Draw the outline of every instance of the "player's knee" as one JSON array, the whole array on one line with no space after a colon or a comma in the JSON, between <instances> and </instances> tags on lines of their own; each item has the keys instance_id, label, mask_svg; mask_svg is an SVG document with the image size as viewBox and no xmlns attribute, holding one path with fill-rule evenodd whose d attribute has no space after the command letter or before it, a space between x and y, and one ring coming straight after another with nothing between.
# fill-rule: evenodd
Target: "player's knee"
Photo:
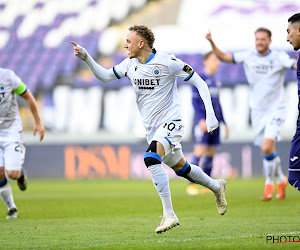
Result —
<instances>
[{"instance_id":1,"label":"player's knee","mask_svg":"<svg viewBox=\"0 0 300 250\"><path fill-rule=\"evenodd\" d=\"M265 160L270 161L274 159L277 155L277 153L275 152L271 152L273 153L269 153L264 155L264 159L267 159Z\"/></svg>"},{"instance_id":2,"label":"player's knee","mask_svg":"<svg viewBox=\"0 0 300 250\"><path fill-rule=\"evenodd\" d=\"M187 176L191 170L191 168L188 162L186 160L186 164L179 170L177 170L175 171L176 175L186 178L187 178Z\"/></svg>"},{"instance_id":3,"label":"player's knee","mask_svg":"<svg viewBox=\"0 0 300 250\"><path fill-rule=\"evenodd\" d=\"M152 141L149 146L145 154L144 155L144 161L147 168L150 166L154 165L161 164L162 160L160 156L157 153L157 141Z\"/></svg>"},{"instance_id":4,"label":"player's knee","mask_svg":"<svg viewBox=\"0 0 300 250\"><path fill-rule=\"evenodd\" d=\"M0 170L0 187L4 187L2 186L6 185L7 181L5 174L5 172L4 167L1 167Z\"/></svg>"},{"instance_id":5,"label":"player's knee","mask_svg":"<svg viewBox=\"0 0 300 250\"><path fill-rule=\"evenodd\" d=\"M4 167L1 167L0 170L0 179L1 181L4 177L5 179L5 172Z\"/></svg>"},{"instance_id":6,"label":"player's knee","mask_svg":"<svg viewBox=\"0 0 300 250\"><path fill-rule=\"evenodd\" d=\"M262 147L262 151L264 155L269 155L273 153L275 149L274 146L274 145L271 141L267 140L269 141L264 141Z\"/></svg>"},{"instance_id":7,"label":"player's knee","mask_svg":"<svg viewBox=\"0 0 300 250\"><path fill-rule=\"evenodd\" d=\"M153 152L146 152L144 155L144 160L145 164L147 167L147 168L153 165L161 164L162 160L160 156L157 153Z\"/></svg>"},{"instance_id":8,"label":"player's knee","mask_svg":"<svg viewBox=\"0 0 300 250\"><path fill-rule=\"evenodd\" d=\"M152 152L157 153L157 141L153 140L150 144L147 150L145 151L148 152Z\"/></svg>"},{"instance_id":9,"label":"player's knee","mask_svg":"<svg viewBox=\"0 0 300 250\"><path fill-rule=\"evenodd\" d=\"M6 173L9 178L14 180L18 179L20 175L20 171L16 171L12 170L14 171L7 170Z\"/></svg>"},{"instance_id":10,"label":"player's knee","mask_svg":"<svg viewBox=\"0 0 300 250\"><path fill-rule=\"evenodd\" d=\"M272 149L270 147L266 146L267 147L262 147L262 151L264 155L268 155L272 154Z\"/></svg>"}]
</instances>

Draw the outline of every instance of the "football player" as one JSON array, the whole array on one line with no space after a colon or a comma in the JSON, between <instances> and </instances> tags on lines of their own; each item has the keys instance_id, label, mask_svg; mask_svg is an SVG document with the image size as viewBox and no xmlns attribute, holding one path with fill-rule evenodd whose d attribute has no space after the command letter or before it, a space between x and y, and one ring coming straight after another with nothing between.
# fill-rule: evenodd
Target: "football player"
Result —
<instances>
[{"instance_id":1,"label":"football player","mask_svg":"<svg viewBox=\"0 0 300 250\"><path fill-rule=\"evenodd\" d=\"M153 47L155 38L151 29L144 25L135 25L130 27L124 47L128 52L128 57L119 64L110 69L106 69L95 62L85 49L74 42L70 42L74 45L74 54L85 61L97 78L104 82L127 77L130 81L136 94L136 102L141 115L146 132L146 136L149 146L144 155L144 162L151 174L154 185L161 199L163 210L163 217L155 232L161 233L179 225L179 221L173 209L168 177L161 162L163 162L173 169L177 175L185 178L196 183L207 187L214 192L219 213L222 215L227 211L227 203L225 197L225 190L226 184L225 180L215 180L208 176L197 166L188 163L183 154L180 142L184 132L184 126L179 109L176 78L179 77L184 80L189 82L196 86L203 100L206 110L206 124L208 132L214 131L218 126L218 122L215 116L211 101L211 97L208 90L207 85L189 65L172 55L156 51Z\"/></svg>"}]
</instances>

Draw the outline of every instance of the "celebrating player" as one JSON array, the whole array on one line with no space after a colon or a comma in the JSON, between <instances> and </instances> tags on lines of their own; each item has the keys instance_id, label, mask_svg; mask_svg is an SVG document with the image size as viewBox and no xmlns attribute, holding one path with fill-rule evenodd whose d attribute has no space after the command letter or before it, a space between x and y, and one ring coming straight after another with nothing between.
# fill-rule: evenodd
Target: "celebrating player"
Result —
<instances>
[{"instance_id":1,"label":"celebrating player","mask_svg":"<svg viewBox=\"0 0 300 250\"><path fill-rule=\"evenodd\" d=\"M136 94L136 101L143 120L146 131L146 136L149 146L144 156L144 161L151 174L154 185L161 199L163 210L163 217L155 232L161 233L179 225L179 221L174 212L172 204L168 177L161 162L163 162L173 169L177 175L199 184L206 186L215 193L216 200L218 211L222 216L227 210L227 203L225 197L225 190L226 184L225 180L215 180L206 175L199 167L188 163L183 155L180 142L184 131L184 127L179 110L176 78L177 76L191 83L196 86L204 102L206 110L206 124L208 132L211 132L218 127L218 122L215 116L211 101L211 98L206 84L190 66L174 56L159 52L152 48L155 38L153 32L149 27L142 25L135 25L130 27L124 47L128 52L128 57L119 64L109 70L105 69L94 61L84 48L74 42L70 42L74 45L74 54L85 61L97 78L104 82L106 82L123 77L127 77L131 82Z\"/></svg>"},{"instance_id":2,"label":"celebrating player","mask_svg":"<svg viewBox=\"0 0 300 250\"><path fill-rule=\"evenodd\" d=\"M299 103L298 104L298 112L299 110L298 116L296 132L293 138L290 153L289 172L289 176L288 180L291 185L300 191L300 66L299 55L298 57L297 68L298 90ZM293 47L296 51L300 49L300 12L288 18L287 40Z\"/></svg>"},{"instance_id":3,"label":"celebrating player","mask_svg":"<svg viewBox=\"0 0 300 250\"><path fill-rule=\"evenodd\" d=\"M202 164L202 168L205 173L209 176L211 176L211 172L213 165L213 158L216 152L216 148L220 143L220 130L218 127L213 134L207 132L205 121L206 116L205 107L197 89L197 88L192 85L192 101L195 113L194 122L194 148L193 157L191 161L191 164L198 165L201 157L204 157ZM214 110L216 114L217 119L225 124L225 138L228 138L229 134L229 129L224 120L222 110L219 99L219 91L221 83L215 80L214 75L218 69L220 65L220 61L213 52L208 52L203 56L204 72L199 76L207 83L210 93ZM201 190L198 189L199 186L191 182L190 183L186 190L188 194L195 195L204 192L210 191L206 188L204 188Z\"/></svg>"},{"instance_id":4,"label":"celebrating player","mask_svg":"<svg viewBox=\"0 0 300 250\"><path fill-rule=\"evenodd\" d=\"M260 28L255 31L255 40L256 50L249 50L232 53L225 53L218 48L214 42L210 33L205 36L211 44L214 52L220 60L227 62L244 64L243 65L250 88L249 102L251 111L251 121L255 136L255 145L260 146L264 156L263 162L266 178L265 186L263 195L261 199L264 201L270 201L275 190L274 185L274 177L277 177L277 199L284 199L287 180L282 172L280 160L275 147L276 141L279 140L279 133L285 118L284 81L284 77L285 69L296 68L296 64L295 59L292 59L283 51L270 50L271 36L271 31L265 28Z\"/></svg>"},{"instance_id":5,"label":"celebrating player","mask_svg":"<svg viewBox=\"0 0 300 250\"><path fill-rule=\"evenodd\" d=\"M0 195L3 201L9 210L6 219L13 219L18 218L19 214L13 198L11 187L7 180L6 175L10 178L16 180L20 190L24 191L27 187L27 178L22 166L25 156L25 148L23 143L22 124L19 113L16 95L19 95L26 100L35 121L34 136L38 130L40 137L40 142L44 136L44 127L40 119L36 102L30 91L15 73L11 70L0 68L0 149Z\"/></svg>"}]
</instances>

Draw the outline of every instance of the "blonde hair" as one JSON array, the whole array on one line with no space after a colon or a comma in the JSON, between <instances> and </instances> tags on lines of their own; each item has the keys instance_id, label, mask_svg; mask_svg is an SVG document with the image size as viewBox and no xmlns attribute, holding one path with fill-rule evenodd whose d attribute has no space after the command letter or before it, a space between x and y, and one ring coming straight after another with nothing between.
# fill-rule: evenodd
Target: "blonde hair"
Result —
<instances>
[{"instance_id":1,"label":"blonde hair","mask_svg":"<svg viewBox=\"0 0 300 250\"><path fill-rule=\"evenodd\" d=\"M144 38L147 42L150 48L151 48L152 50L155 39L155 37L153 31L148 26L144 25L137 25L137 24L130 27L129 26L129 31L136 31L138 35L139 35Z\"/></svg>"}]
</instances>

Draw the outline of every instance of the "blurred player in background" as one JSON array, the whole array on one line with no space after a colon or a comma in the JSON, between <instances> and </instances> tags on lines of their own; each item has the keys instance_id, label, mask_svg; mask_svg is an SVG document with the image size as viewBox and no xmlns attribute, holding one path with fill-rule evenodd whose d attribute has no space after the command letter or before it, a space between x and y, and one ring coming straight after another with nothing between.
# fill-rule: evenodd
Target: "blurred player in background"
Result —
<instances>
[{"instance_id":1,"label":"blurred player in background","mask_svg":"<svg viewBox=\"0 0 300 250\"><path fill-rule=\"evenodd\" d=\"M106 82L123 77L127 77L131 82L136 93L136 101L143 120L146 131L146 135L149 146L144 156L144 161L151 174L154 185L161 199L163 207L163 217L155 232L161 233L179 225L179 221L173 209L168 177L161 162L163 162L172 168L177 175L199 184L206 186L215 193L216 200L218 211L222 216L227 210L227 203L225 197L225 190L226 184L225 180L215 180L208 176L197 166L188 163L183 155L180 142L183 135L184 129L179 109L176 78L177 76L195 85L200 93L206 108L206 123L207 129L210 133L218 127L218 122L215 116L211 101L211 99L207 85L191 67L174 56L159 52L152 48L155 38L153 32L149 27L142 25L135 25L130 27L124 47L128 52L128 57L119 64L108 70L96 63L87 52L84 48L73 42L74 48L74 54L86 62L97 78L104 82Z\"/></svg>"},{"instance_id":2,"label":"blurred player in background","mask_svg":"<svg viewBox=\"0 0 300 250\"><path fill-rule=\"evenodd\" d=\"M299 56L298 54L297 68L298 90L298 96L299 100L298 105L298 116L296 132L293 138L290 152L289 173L289 183L299 191L300 191L300 65ZM293 47L296 51L300 49L300 12L288 18L287 40Z\"/></svg>"},{"instance_id":3,"label":"blurred player in background","mask_svg":"<svg viewBox=\"0 0 300 250\"><path fill-rule=\"evenodd\" d=\"M38 130L40 137L40 141L43 139L45 130L40 118L36 102L30 91L17 75L11 70L0 68L0 195L8 210L7 219L13 219L18 218L19 214L13 198L11 186L8 182L7 177L11 179L16 180L20 190L24 191L27 187L27 178L23 168L22 167L25 157L25 148L23 143L22 124L19 113L16 95L18 95L25 99L34 118L35 123L34 136Z\"/></svg>"},{"instance_id":4,"label":"blurred player in background","mask_svg":"<svg viewBox=\"0 0 300 250\"><path fill-rule=\"evenodd\" d=\"M217 128L212 134L207 132L205 121L206 117L205 107L203 102L196 87L192 85L192 102L194 109L195 113L194 122L194 146L193 157L190 164L198 165L201 157L204 157L202 164L202 168L205 173L209 176L211 176L211 172L213 165L213 158L216 152L216 148L220 143L220 128ZM229 134L229 129L224 120L222 110L219 99L219 90L221 86L221 83L215 80L214 76L215 72L219 69L220 64L219 60L213 52L209 52L204 55L203 59L204 71L199 75L207 84L209 89L214 110L217 118L219 122L223 122L225 126L225 138L228 138ZM200 190L198 185L192 182L190 182L186 190L189 195L196 195L200 193L210 192L210 190L206 188Z\"/></svg>"},{"instance_id":5,"label":"blurred player in background","mask_svg":"<svg viewBox=\"0 0 300 250\"><path fill-rule=\"evenodd\" d=\"M287 179L282 172L280 159L276 151L275 144L280 138L279 133L284 121L285 117L284 76L285 70L291 68L296 69L296 60L291 58L283 51L270 50L271 36L271 31L265 28L260 28L255 31L255 42L256 50L249 50L232 53L225 53L218 48L214 42L210 33L205 36L211 44L214 52L220 60L226 62L243 64L245 72L250 88L249 101L251 112L251 121L255 136L255 145L260 146L263 154L263 162L266 178L265 186L263 195L261 199L264 201L270 201L275 190L274 185L274 177L277 177L277 199L285 199L285 190L287 183Z\"/></svg>"}]
</instances>

